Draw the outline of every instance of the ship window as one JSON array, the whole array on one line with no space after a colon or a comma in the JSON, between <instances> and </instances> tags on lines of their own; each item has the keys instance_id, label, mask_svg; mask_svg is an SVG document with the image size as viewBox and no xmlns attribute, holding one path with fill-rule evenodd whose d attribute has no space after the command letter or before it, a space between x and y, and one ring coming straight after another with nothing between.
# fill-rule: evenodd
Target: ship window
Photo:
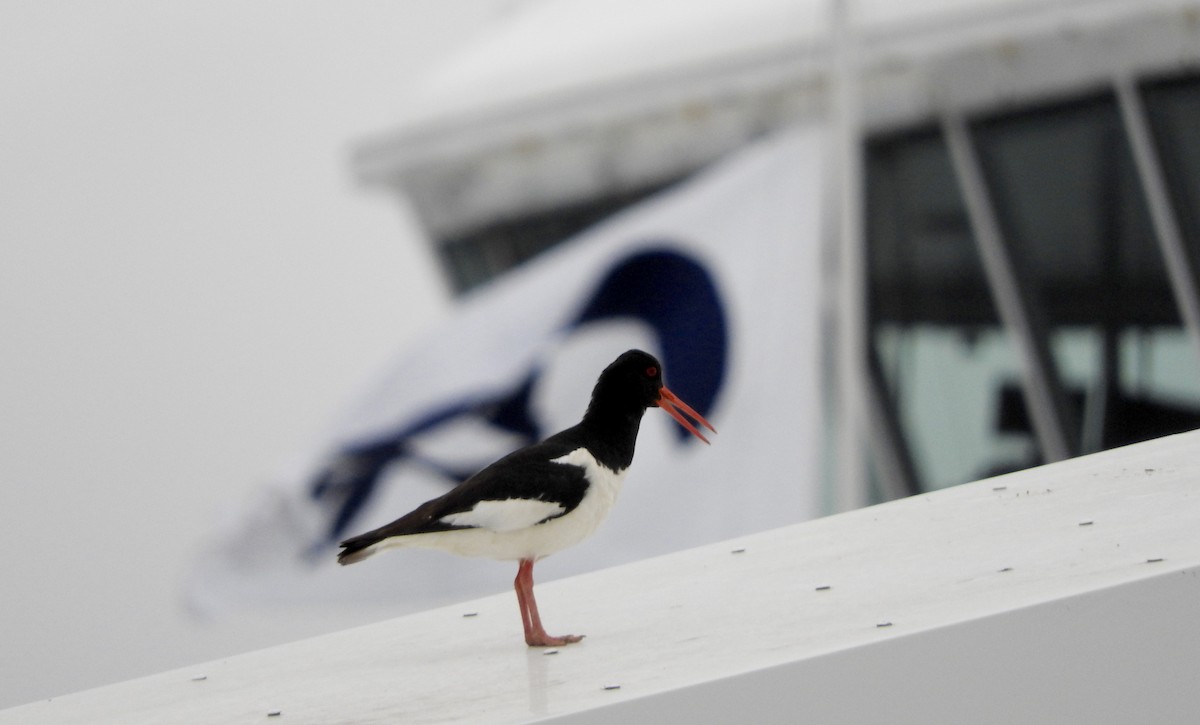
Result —
<instances>
[{"instance_id":1,"label":"ship window","mask_svg":"<svg viewBox=\"0 0 1200 725\"><path fill-rule=\"evenodd\" d=\"M441 265L455 294L462 294L494 278L583 231L587 228L629 206L657 193L679 179L617 194L497 222L438 242Z\"/></svg>"},{"instance_id":2,"label":"ship window","mask_svg":"<svg viewBox=\"0 0 1200 725\"><path fill-rule=\"evenodd\" d=\"M870 140L866 155L867 180L868 302L872 367L880 372L889 416L894 419L920 491L969 481L1003 463L1028 461L1032 453L1029 442L1021 436L1007 435L992 424L995 393L1009 380L1017 379L1019 362L995 311L944 140L935 128Z\"/></svg>"},{"instance_id":3,"label":"ship window","mask_svg":"<svg viewBox=\"0 0 1200 725\"><path fill-rule=\"evenodd\" d=\"M1193 270L1200 269L1200 134L1196 131L1200 122L1200 75L1185 75L1149 81L1143 84L1142 91L1149 121L1158 149L1158 155L1167 179L1173 202L1173 207L1188 246Z\"/></svg>"},{"instance_id":4,"label":"ship window","mask_svg":"<svg viewBox=\"0 0 1200 725\"><path fill-rule=\"evenodd\" d=\"M1034 332L1050 351L1050 376L1064 400L1064 433L1073 454L1098 450L1200 426L1200 375L1194 346L1183 325L1114 96L1107 94L971 119L968 136ZM866 151L867 192L866 219L871 369L878 371L885 415L894 420L918 490L929 490L1045 461L1031 420L1018 348L996 312L996 290L990 287L946 144L939 127L869 139ZM1192 130L1200 113L1200 83L1195 77L1143 85L1142 93L1192 259L1200 246L1200 137Z\"/></svg>"}]
</instances>

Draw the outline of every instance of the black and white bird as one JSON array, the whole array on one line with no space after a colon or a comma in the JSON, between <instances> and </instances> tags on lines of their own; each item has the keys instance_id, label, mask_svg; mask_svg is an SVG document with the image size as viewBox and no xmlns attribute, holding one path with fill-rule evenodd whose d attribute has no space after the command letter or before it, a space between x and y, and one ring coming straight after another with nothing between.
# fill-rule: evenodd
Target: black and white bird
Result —
<instances>
[{"instance_id":1,"label":"black and white bird","mask_svg":"<svg viewBox=\"0 0 1200 725\"><path fill-rule=\"evenodd\" d=\"M444 495L431 500L389 524L341 542L338 560L342 565L355 563L385 549L410 547L438 549L464 556L520 561L514 585L528 646L556 646L580 641L582 635L550 636L542 626L534 597L532 572L535 561L580 542L594 532L613 506L633 457L641 419L647 407L660 407L694 435L708 442L692 421L715 432L711 424L664 386L661 365L655 357L636 349L622 354L600 374L582 422L541 442L515 451L486 467Z\"/></svg>"}]
</instances>

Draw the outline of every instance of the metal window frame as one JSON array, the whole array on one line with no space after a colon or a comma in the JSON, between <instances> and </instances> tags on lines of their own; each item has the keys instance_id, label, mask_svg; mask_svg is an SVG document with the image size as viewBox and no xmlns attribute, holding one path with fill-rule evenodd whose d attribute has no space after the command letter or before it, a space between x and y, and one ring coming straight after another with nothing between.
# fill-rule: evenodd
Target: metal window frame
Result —
<instances>
[{"instance_id":1,"label":"metal window frame","mask_svg":"<svg viewBox=\"0 0 1200 725\"><path fill-rule=\"evenodd\" d=\"M1071 411L1049 347L1048 330L1041 318L1028 281L1021 278L1011 256L997 217L987 183L979 162L966 120L957 111L945 110L939 120L975 241L1002 325L1011 336L1019 354L1024 383L1022 393L1043 458L1049 463L1077 455L1077 444L1067 432L1077 429L1070 425Z\"/></svg>"},{"instance_id":2,"label":"metal window frame","mask_svg":"<svg viewBox=\"0 0 1200 725\"><path fill-rule=\"evenodd\" d=\"M1154 141L1153 135L1139 87L1132 74L1120 73L1112 80L1125 133L1129 141L1143 194L1179 313L1200 362L1200 285L1197 273L1187 252L1185 241L1171 201L1166 178Z\"/></svg>"}]
</instances>

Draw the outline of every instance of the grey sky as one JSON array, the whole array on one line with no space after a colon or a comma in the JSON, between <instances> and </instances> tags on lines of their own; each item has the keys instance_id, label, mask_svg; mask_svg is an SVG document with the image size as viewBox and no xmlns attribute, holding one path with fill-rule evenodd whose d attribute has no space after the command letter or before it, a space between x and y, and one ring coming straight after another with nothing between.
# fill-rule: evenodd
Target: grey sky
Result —
<instances>
[{"instance_id":1,"label":"grey sky","mask_svg":"<svg viewBox=\"0 0 1200 725\"><path fill-rule=\"evenodd\" d=\"M305 444L391 353L441 316L448 305L432 263L405 213L392 200L356 187L349 173L348 146L356 137L385 128L402 116L404 84L479 29L503 4L493 0L318 3L0 2L0 437L0 652L0 708L259 646L322 628L312 617L297 615L201 625L181 609L179 586L201 539L290 453Z\"/></svg>"}]
</instances>

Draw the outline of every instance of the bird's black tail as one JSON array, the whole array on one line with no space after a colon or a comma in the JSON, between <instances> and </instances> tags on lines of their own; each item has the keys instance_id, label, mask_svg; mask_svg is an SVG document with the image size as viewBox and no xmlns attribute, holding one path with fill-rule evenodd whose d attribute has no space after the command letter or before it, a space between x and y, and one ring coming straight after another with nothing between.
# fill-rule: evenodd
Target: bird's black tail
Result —
<instances>
[{"instance_id":1,"label":"bird's black tail","mask_svg":"<svg viewBox=\"0 0 1200 725\"><path fill-rule=\"evenodd\" d=\"M340 543L341 551L338 552L338 564L347 565L361 561L372 555L376 551L371 547L388 537L379 535L375 530L348 539Z\"/></svg>"},{"instance_id":2,"label":"bird's black tail","mask_svg":"<svg viewBox=\"0 0 1200 725\"><path fill-rule=\"evenodd\" d=\"M339 543L342 549L338 555L338 562L343 565L351 564L367 558L379 550L376 545L388 539L416 534L445 530L455 528L450 525L438 522L441 503L441 498L426 502L408 514L384 526L347 539Z\"/></svg>"}]
</instances>

